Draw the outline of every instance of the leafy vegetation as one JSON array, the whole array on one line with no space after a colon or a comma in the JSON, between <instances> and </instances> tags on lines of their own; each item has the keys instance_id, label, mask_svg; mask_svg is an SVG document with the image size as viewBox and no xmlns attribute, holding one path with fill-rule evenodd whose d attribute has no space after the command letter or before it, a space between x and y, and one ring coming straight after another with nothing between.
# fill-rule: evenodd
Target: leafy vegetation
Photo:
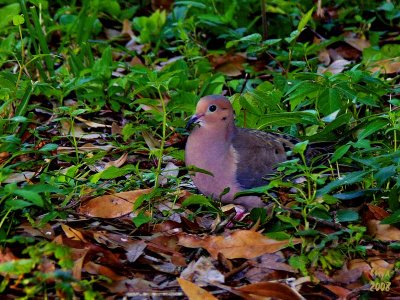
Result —
<instances>
[{"instance_id":1,"label":"leafy vegetation","mask_svg":"<svg viewBox=\"0 0 400 300\"><path fill-rule=\"evenodd\" d=\"M91 299L140 291L177 292L168 296L182 296L175 279L183 274L181 270L204 254L226 277L224 292L209 282L190 280L224 297L249 295L272 296L277 294L260 294L255 286L251 292L234 288L250 283L310 275L308 281L299 287L300 294L321 293L331 298L348 296L355 287L359 297L393 296L399 288L400 161L399 36L400 7L393 1L290 1L286 0L198 1L84 1L2 0L0 10L0 235L2 249L0 257L1 292L22 298L43 297L71 298L75 296ZM297 157L278 166L276 175L268 185L245 193L257 193L273 204L269 210L255 209L242 216L208 198L193 193L184 159L185 122L192 113L199 98L211 94L225 94L231 99L239 126L286 133L304 140L292 150ZM261 261L243 262L261 255L228 254L221 250L222 256L214 257L211 245L222 231L240 232L248 229L263 230L264 237L292 241L291 247L281 251L280 268L266 272ZM333 152L326 160L306 161L309 145L319 143ZM190 237L188 233L210 236L201 243ZM255 268L262 268L263 278L252 277ZM188 250L190 244L206 249L198 253ZM288 291L281 285L262 289ZM184 281L178 281L189 298ZM339 278L349 271L346 282ZM280 246L262 254L279 251Z\"/></svg>"}]
</instances>

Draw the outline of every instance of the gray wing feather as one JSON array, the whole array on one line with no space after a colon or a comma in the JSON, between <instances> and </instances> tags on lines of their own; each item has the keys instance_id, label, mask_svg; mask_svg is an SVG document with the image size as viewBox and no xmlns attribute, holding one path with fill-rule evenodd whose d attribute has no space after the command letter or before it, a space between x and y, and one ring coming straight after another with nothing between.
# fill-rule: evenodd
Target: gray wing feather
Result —
<instances>
[{"instance_id":1,"label":"gray wing feather","mask_svg":"<svg viewBox=\"0 0 400 300\"><path fill-rule=\"evenodd\" d=\"M290 150L297 141L295 138L274 133L265 132L257 130L243 128L239 128L232 140L233 146L238 156L237 176L237 181L242 188L247 189L267 184L267 180L266 179L269 175L274 173L274 167L281 162L287 160L286 151Z\"/></svg>"}]
</instances>

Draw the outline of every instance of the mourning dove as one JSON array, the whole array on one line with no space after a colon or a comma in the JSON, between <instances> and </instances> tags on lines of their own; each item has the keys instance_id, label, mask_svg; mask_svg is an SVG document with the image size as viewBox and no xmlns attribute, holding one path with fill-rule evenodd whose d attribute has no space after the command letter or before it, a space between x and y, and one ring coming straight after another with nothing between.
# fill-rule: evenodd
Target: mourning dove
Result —
<instances>
[{"instance_id":1,"label":"mourning dove","mask_svg":"<svg viewBox=\"0 0 400 300\"><path fill-rule=\"evenodd\" d=\"M240 204L248 209L264 206L264 202L258 196L244 196L234 199L234 195L238 192L267 184L266 177L274 172L274 167L279 163L287 160L286 151L290 150L297 141L293 138L257 130L236 127L234 123L234 117L232 105L227 98L219 95L212 95L201 98L196 107L196 112L189 121L188 125L195 123L200 126L194 127L188 138L185 151L185 162L187 166L193 165L198 168L205 170L212 174L196 172L192 177L194 183L202 194L218 199L227 187L230 191L221 197L222 203L229 203Z\"/></svg>"}]
</instances>

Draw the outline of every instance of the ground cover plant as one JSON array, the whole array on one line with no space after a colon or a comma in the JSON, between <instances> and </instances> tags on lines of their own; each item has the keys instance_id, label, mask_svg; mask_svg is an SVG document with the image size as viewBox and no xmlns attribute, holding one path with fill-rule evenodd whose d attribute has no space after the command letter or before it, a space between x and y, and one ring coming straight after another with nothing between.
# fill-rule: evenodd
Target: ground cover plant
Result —
<instances>
[{"instance_id":1,"label":"ground cover plant","mask_svg":"<svg viewBox=\"0 0 400 300\"><path fill-rule=\"evenodd\" d=\"M400 75L400 7L396 1L288 1L284 0L126 1L88 1L0 0L0 269L2 298L77 298L92 299L130 297L173 299L262 299L269 297L284 299L387 299L399 296L400 290L400 142ZM184 166L185 126L199 98L211 94L223 94L231 99L238 126L285 133L301 139L292 151L294 159L280 164L268 185L244 193L258 193L269 204L268 208L245 211L233 205L224 205L197 193L188 174L194 168ZM321 157L308 162L305 154L311 144L321 149Z\"/></svg>"}]
</instances>

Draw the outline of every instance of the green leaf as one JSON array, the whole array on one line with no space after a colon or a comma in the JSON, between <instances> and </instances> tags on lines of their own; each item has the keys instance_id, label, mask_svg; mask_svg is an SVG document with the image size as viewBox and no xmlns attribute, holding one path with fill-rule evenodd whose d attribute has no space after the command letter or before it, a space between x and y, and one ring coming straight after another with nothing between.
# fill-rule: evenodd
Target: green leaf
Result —
<instances>
[{"instance_id":1,"label":"green leaf","mask_svg":"<svg viewBox=\"0 0 400 300\"><path fill-rule=\"evenodd\" d=\"M292 150L294 154L304 154L305 151L308 145L309 141L307 140L300 142L296 144L295 145Z\"/></svg>"},{"instance_id":2,"label":"green leaf","mask_svg":"<svg viewBox=\"0 0 400 300\"><path fill-rule=\"evenodd\" d=\"M301 256L292 255L289 259L289 265L296 269L301 271L301 273L305 275L308 274L307 267L307 265L309 261L305 255L303 253Z\"/></svg>"},{"instance_id":3,"label":"green leaf","mask_svg":"<svg viewBox=\"0 0 400 300\"><path fill-rule=\"evenodd\" d=\"M318 109L325 115L329 115L334 112L340 109L342 105L340 96L337 90L333 88L326 88L321 94L318 98L317 105Z\"/></svg>"},{"instance_id":4,"label":"green leaf","mask_svg":"<svg viewBox=\"0 0 400 300\"><path fill-rule=\"evenodd\" d=\"M255 34L252 34L245 36L240 39L240 41L245 42L249 42L258 43L262 40L262 36L258 33L253 33Z\"/></svg>"},{"instance_id":5,"label":"green leaf","mask_svg":"<svg viewBox=\"0 0 400 300\"><path fill-rule=\"evenodd\" d=\"M290 224L294 227L296 227L300 224L300 220L291 218L291 217L286 216L282 215L277 215L277 218L286 223Z\"/></svg>"},{"instance_id":6,"label":"green leaf","mask_svg":"<svg viewBox=\"0 0 400 300\"><path fill-rule=\"evenodd\" d=\"M345 260L344 256L339 250L335 249L329 249L326 255L323 256L323 257L329 264L329 265L339 268L344 264Z\"/></svg>"},{"instance_id":7,"label":"green leaf","mask_svg":"<svg viewBox=\"0 0 400 300\"><path fill-rule=\"evenodd\" d=\"M363 130L359 133L358 138L360 140L364 139L374 133L381 129L389 124L389 121L385 119L380 118L373 121L366 126L364 130Z\"/></svg>"},{"instance_id":8,"label":"green leaf","mask_svg":"<svg viewBox=\"0 0 400 300\"><path fill-rule=\"evenodd\" d=\"M391 178L397 174L397 170L398 166L394 165L390 165L379 169L377 173L373 175L375 176L374 177L377 181L378 186L382 186L385 183Z\"/></svg>"},{"instance_id":9,"label":"green leaf","mask_svg":"<svg viewBox=\"0 0 400 300\"><path fill-rule=\"evenodd\" d=\"M0 264L0 272L4 274L10 274L19 276L20 275L26 274L31 272L35 265L35 263L34 259L16 259L18 260L13 260L3 263Z\"/></svg>"},{"instance_id":10,"label":"green leaf","mask_svg":"<svg viewBox=\"0 0 400 300\"><path fill-rule=\"evenodd\" d=\"M153 219L149 216L145 215L146 214L142 211L141 210L135 218L134 216L132 220L136 227L139 227L144 224L148 223Z\"/></svg>"},{"instance_id":11,"label":"green leaf","mask_svg":"<svg viewBox=\"0 0 400 300\"><path fill-rule=\"evenodd\" d=\"M24 200L16 199L10 199L6 201L6 206L13 210L17 210L22 209L26 207L28 207L34 205L30 202Z\"/></svg>"},{"instance_id":12,"label":"green leaf","mask_svg":"<svg viewBox=\"0 0 400 300\"><path fill-rule=\"evenodd\" d=\"M358 171L354 172L348 173L347 174L340 178L332 182L331 182L324 187L317 191L317 196L323 196L323 195L328 193L337 188L342 186L356 183L360 182L371 172L369 171Z\"/></svg>"},{"instance_id":13,"label":"green leaf","mask_svg":"<svg viewBox=\"0 0 400 300\"><path fill-rule=\"evenodd\" d=\"M95 180L102 179L113 179L124 176L125 175L130 173L135 169L134 166L130 165L123 166L125 167L120 168L113 166L111 166L103 171L99 173L94 175L90 180L92 181L90 182L95 182Z\"/></svg>"},{"instance_id":14,"label":"green leaf","mask_svg":"<svg viewBox=\"0 0 400 300\"><path fill-rule=\"evenodd\" d=\"M398 210L394 212L389 216L385 218L381 221L381 224L393 224L400 223L400 210Z\"/></svg>"},{"instance_id":15,"label":"green leaf","mask_svg":"<svg viewBox=\"0 0 400 300\"><path fill-rule=\"evenodd\" d=\"M9 23L13 18L14 16L19 15L20 11L20 4L18 3L13 3L0 8L0 31L4 31L4 30Z\"/></svg>"},{"instance_id":16,"label":"green leaf","mask_svg":"<svg viewBox=\"0 0 400 300\"><path fill-rule=\"evenodd\" d=\"M42 198L37 192L31 191L24 189L20 189L13 191L13 194L20 196L24 198L29 201L35 205L43 208L44 206L44 202Z\"/></svg>"},{"instance_id":17,"label":"green leaf","mask_svg":"<svg viewBox=\"0 0 400 300\"><path fill-rule=\"evenodd\" d=\"M336 216L338 222L347 222L356 221L359 219L359 215L356 211L349 209L343 209L337 211Z\"/></svg>"},{"instance_id":18,"label":"green leaf","mask_svg":"<svg viewBox=\"0 0 400 300\"><path fill-rule=\"evenodd\" d=\"M108 46L103 52L101 58L95 62L94 66L93 67L92 74L94 77L98 77L104 80L110 79L111 78L112 70L112 55L111 46Z\"/></svg>"},{"instance_id":19,"label":"green leaf","mask_svg":"<svg viewBox=\"0 0 400 300\"><path fill-rule=\"evenodd\" d=\"M28 122L28 118L27 118L23 116L16 116L10 119L10 120L15 122L22 123Z\"/></svg>"},{"instance_id":20,"label":"green leaf","mask_svg":"<svg viewBox=\"0 0 400 300\"><path fill-rule=\"evenodd\" d=\"M282 231L278 231L280 232L274 232L266 233L266 236L269 238L274 239L279 241L282 240L287 240L291 238L290 234L287 234L289 233ZM265 209L264 210L265 212Z\"/></svg>"},{"instance_id":21,"label":"green leaf","mask_svg":"<svg viewBox=\"0 0 400 300\"><path fill-rule=\"evenodd\" d=\"M297 29L300 33L301 32L310 20L313 12L314 8L311 9L303 16L298 25Z\"/></svg>"},{"instance_id":22,"label":"green leaf","mask_svg":"<svg viewBox=\"0 0 400 300\"><path fill-rule=\"evenodd\" d=\"M313 229L309 229L307 230L303 230L296 232L295 236L318 236L320 233L320 231Z\"/></svg>"},{"instance_id":23,"label":"green leaf","mask_svg":"<svg viewBox=\"0 0 400 300\"><path fill-rule=\"evenodd\" d=\"M341 158L347 153L351 146L350 144L346 144L341 146L337 149L336 150L332 156L331 161L331 163L333 163L337 161L337 160Z\"/></svg>"},{"instance_id":24,"label":"green leaf","mask_svg":"<svg viewBox=\"0 0 400 300\"><path fill-rule=\"evenodd\" d=\"M308 112L283 112L279 113L270 113L266 116L260 119L258 129L264 128L268 126L277 126L281 127L294 125L297 124L318 124L319 122L316 115L312 113Z\"/></svg>"},{"instance_id":25,"label":"green leaf","mask_svg":"<svg viewBox=\"0 0 400 300\"><path fill-rule=\"evenodd\" d=\"M326 194L322 196L322 198L324 201L326 203L330 205L336 204L338 201L338 199L333 196L329 195L330 194Z\"/></svg>"},{"instance_id":26,"label":"green leaf","mask_svg":"<svg viewBox=\"0 0 400 300\"><path fill-rule=\"evenodd\" d=\"M185 207L189 206L190 205L201 205L210 207L214 207L210 199L202 195L191 195L183 201L182 206Z\"/></svg>"},{"instance_id":27,"label":"green leaf","mask_svg":"<svg viewBox=\"0 0 400 300\"><path fill-rule=\"evenodd\" d=\"M58 144L48 143L50 144L47 144L38 150L38 151L43 152L48 152L56 150L58 148Z\"/></svg>"},{"instance_id":28,"label":"green leaf","mask_svg":"<svg viewBox=\"0 0 400 300\"><path fill-rule=\"evenodd\" d=\"M24 16L22 13L21 15L19 15L13 16L13 25L18 26L24 24L25 21Z\"/></svg>"}]
</instances>

